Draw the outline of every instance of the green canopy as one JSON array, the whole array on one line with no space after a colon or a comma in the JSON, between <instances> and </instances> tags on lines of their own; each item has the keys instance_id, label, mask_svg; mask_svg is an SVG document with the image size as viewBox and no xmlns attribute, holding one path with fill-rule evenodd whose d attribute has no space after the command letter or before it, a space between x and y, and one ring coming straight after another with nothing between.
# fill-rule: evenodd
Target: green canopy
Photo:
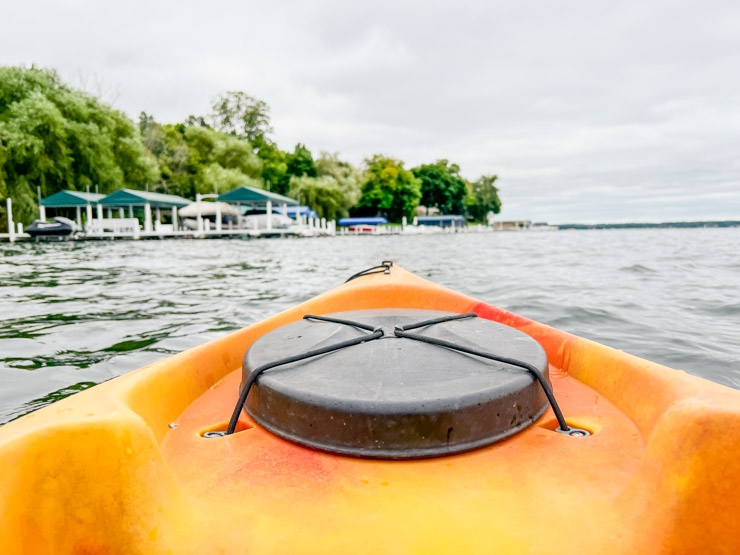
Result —
<instances>
[{"instance_id":1,"label":"green canopy","mask_svg":"<svg viewBox=\"0 0 740 555\"><path fill-rule=\"evenodd\" d=\"M175 207L180 208L188 205L192 202L180 196L127 189L121 189L103 198L100 202L102 206L110 207L143 206L147 204L154 208L170 208Z\"/></svg>"},{"instance_id":2,"label":"green canopy","mask_svg":"<svg viewBox=\"0 0 740 555\"><path fill-rule=\"evenodd\" d=\"M41 200L40 204L45 207L58 208L83 207L89 204L95 206L105 195L101 194L81 192L77 191L63 190Z\"/></svg>"},{"instance_id":3,"label":"green canopy","mask_svg":"<svg viewBox=\"0 0 740 555\"><path fill-rule=\"evenodd\" d=\"M267 201L271 201L275 205L285 204L289 206L297 206L298 202L291 198L264 190L246 186L243 186L218 196L218 200L224 202L257 205L265 205Z\"/></svg>"}]
</instances>

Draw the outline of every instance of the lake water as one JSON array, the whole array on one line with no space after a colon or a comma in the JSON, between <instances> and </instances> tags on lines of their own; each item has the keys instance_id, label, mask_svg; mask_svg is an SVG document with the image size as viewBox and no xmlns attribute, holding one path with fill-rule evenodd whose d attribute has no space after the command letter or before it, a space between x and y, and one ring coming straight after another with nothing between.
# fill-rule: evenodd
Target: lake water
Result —
<instances>
[{"instance_id":1,"label":"lake water","mask_svg":"<svg viewBox=\"0 0 740 555\"><path fill-rule=\"evenodd\" d=\"M735 388L740 387L740 228L460 234L452 235L356 237L268 240L191 240L0 244L0 424L68 395L272 315L339 284L355 272L388 259L428 279L550 325Z\"/></svg>"}]
</instances>

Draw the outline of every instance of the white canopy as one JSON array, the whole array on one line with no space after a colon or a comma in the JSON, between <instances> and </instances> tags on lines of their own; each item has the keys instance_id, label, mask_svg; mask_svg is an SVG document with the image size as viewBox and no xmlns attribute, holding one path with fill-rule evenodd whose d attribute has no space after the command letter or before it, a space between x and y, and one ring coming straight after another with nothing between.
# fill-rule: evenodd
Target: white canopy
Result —
<instances>
[{"instance_id":1,"label":"white canopy","mask_svg":"<svg viewBox=\"0 0 740 555\"><path fill-rule=\"evenodd\" d=\"M208 216L216 214L216 206L220 204L221 216L240 216L238 209L233 205L223 202L215 202L201 201L199 202L194 202L179 210L179 215L184 218L197 218L198 212L198 208L200 205L200 212L201 216Z\"/></svg>"},{"instance_id":2,"label":"white canopy","mask_svg":"<svg viewBox=\"0 0 740 555\"><path fill-rule=\"evenodd\" d=\"M243 218L241 227L247 229L252 229L267 230L267 214L253 214ZM289 217L283 216L279 214L272 214L271 222L273 229L289 228L297 223Z\"/></svg>"}]
</instances>

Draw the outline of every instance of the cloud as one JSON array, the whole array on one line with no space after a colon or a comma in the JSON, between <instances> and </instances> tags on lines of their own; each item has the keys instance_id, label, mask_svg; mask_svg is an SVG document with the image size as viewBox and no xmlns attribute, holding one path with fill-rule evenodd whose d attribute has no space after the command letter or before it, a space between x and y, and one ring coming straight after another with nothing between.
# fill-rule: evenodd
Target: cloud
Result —
<instances>
[{"instance_id":1,"label":"cloud","mask_svg":"<svg viewBox=\"0 0 740 555\"><path fill-rule=\"evenodd\" d=\"M440 158L456 161L469 178L498 173L506 217L561 222L740 218L740 163L737 156L740 132L740 4L732 2L624 2L608 4L579 0L565 4L549 2L297 2L263 3L228 0L212 4L192 1L106 3L89 0L58 2L36 0L9 7L0 40L0 63L54 66L70 82L80 75L96 75L116 96L115 105L135 118L142 109L165 121L181 121L190 114L205 113L212 98L226 89L242 89L271 103L276 140L286 149L300 141L313 150L338 152L357 164L376 151L394 155L411 166Z\"/></svg>"}]
</instances>

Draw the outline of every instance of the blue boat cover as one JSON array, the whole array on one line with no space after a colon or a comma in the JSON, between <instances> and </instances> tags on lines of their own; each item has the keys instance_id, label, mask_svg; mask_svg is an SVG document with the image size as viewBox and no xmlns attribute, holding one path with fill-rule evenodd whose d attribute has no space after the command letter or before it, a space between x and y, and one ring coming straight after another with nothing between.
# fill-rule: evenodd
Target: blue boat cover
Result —
<instances>
[{"instance_id":1,"label":"blue boat cover","mask_svg":"<svg viewBox=\"0 0 740 555\"><path fill-rule=\"evenodd\" d=\"M343 218L338 221L338 225L342 226L365 225L383 225L388 223L387 219L383 217L355 217L351 218Z\"/></svg>"}]
</instances>

